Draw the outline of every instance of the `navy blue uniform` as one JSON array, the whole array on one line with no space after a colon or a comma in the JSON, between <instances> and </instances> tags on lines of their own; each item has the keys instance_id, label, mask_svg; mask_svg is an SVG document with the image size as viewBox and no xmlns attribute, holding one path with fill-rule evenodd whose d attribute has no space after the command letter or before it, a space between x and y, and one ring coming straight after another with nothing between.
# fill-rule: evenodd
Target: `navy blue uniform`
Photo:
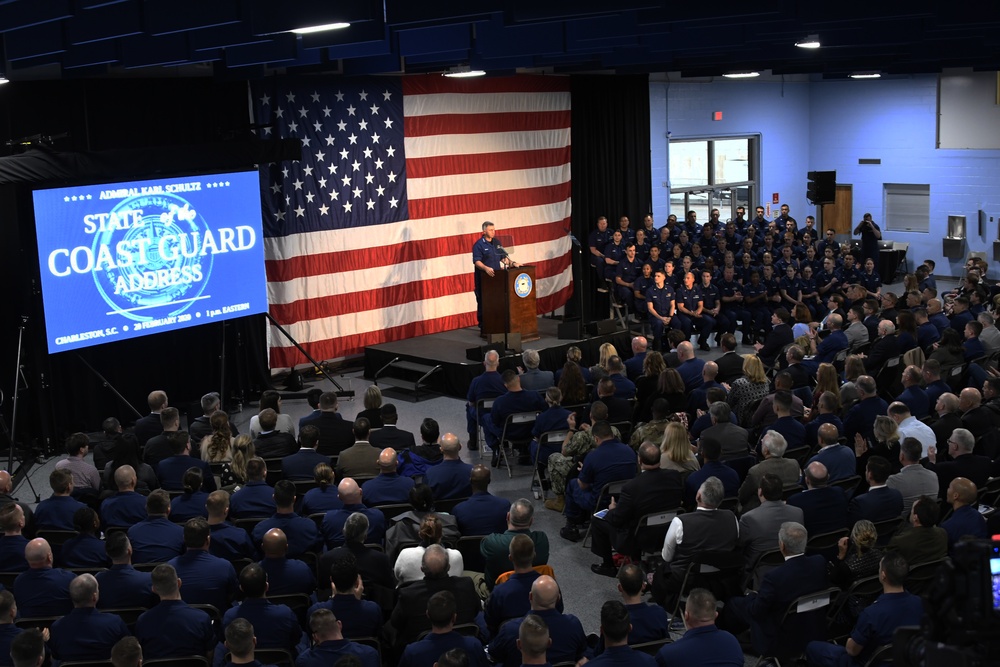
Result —
<instances>
[{"instance_id":1,"label":"navy blue uniform","mask_svg":"<svg viewBox=\"0 0 1000 667\"><path fill-rule=\"evenodd\" d=\"M665 282L662 288L653 285L646 292L646 302L656 314L662 317L672 317L674 313L675 292L673 288ZM652 329L653 349L658 351L662 349L662 339L667 325L656 317L651 317L650 321ZM669 325L673 325L672 318Z\"/></svg>"},{"instance_id":2,"label":"navy blue uniform","mask_svg":"<svg viewBox=\"0 0 1000 667\"><path fill-rule=\"evenodd\" d=\"M714 624L688 630L679 640L665 645L658 652L655 658L658 667L671 667L690 664L709 665L716 667L739 667L744 664L743 652L739 642L731 633L718 629Z\"/></svg>"},{"instance_id":3,"label":"navy blue uniform","mask_svg":"<svg viewBox=\"0 0 1000 667\"><path fill-rule=\"evenodd\" d=\"M130 527L146 518L145 497L133 491L119 492L103 501L101 505L100 512L103 527Z\"/></svg>"},{"instance_id":4,"label":"navy blue uniform","mask_svg":"<svg viewBox=\"0 0 1000 667\"><path fill-rule=\"evenodd\" d=\"M499 373L495 371L485 371L471 381L467 396L467 429L469 436L468 442L473 443L477 442L478 434L477 410L476 405L479 400L495 398L507 392ZM488 416L484 415L484 422L488 420Z\"/></svg>"},{"instance_id":5,"label":"navy blue uniform","mask_svg":"<svg viewBox=\"0 0 1000 667\"><path fill-rule=\"evenodd\" d=\"M455 517L460 531L464 536L477 535L488 535L494 533L501 533L506 530L507 522L506 517L511 505L510 501L482 490L473 494L469 499L458 504L453 508L452 513Z\"/></svg>"},{"instance_id":6,"label":"navy blue uniform","mask_svg":"<svg viewBox=\"0 0 1000 667\"><path fill-rule=\"evenodd\" d=\"M528 572L511 574L505 582L496 585L489 597L484 611L486 624L491 633L495 634L499 628L506 620L523 617L530 612L530 605L529 596L532 584L542 575L533 569ZM563 601L560 597L556 608L559 612L563 612Z\"/></svg>"},{"instance_id":7,"label":"navy blue uniform","mask_svg":"<svg viewBox=\"0 0 1000 667\"><path fill-rule=\"evenodd\" d=\"M305 651L296 659L295 667L328 667L337 663L340 658L349 655L357 656L361 661L362 667L380 667L379 655L375 649L368 646L355 643L346 639L325 641Z\"/></svg>"},{"instance_id":8,"label":"navy blue uniform","mask_svg":"<svg viewBox=\"0 0 1000 667\"><path fill-rule=\"evenodd\" d=\"M371 506L392 503L408 503L409 491L414 487L414 482L411 478L394 473L383 473L366 482L362 485L363 497L365 504Z\"/></svg>"},{"instance_id":9,"label":"navy blue uniform","mask_svg":"<svg viewBox=\"0 0 1000 667\"><path fill-rule=\"evenodd\" d=\"M98 661L110 659L111 651L116 642L130 634L123 620L118 615L102 613L93 608L76 608L51 625L51 637L48 645L55 660L64 661Z\"/></svg>"},{"instance_id":10,"label":"navy blue uniform","mask_svg":"<svg viewBox=\"0 0 1000 667\"><path fill-rule=\"evenodd\" d=\"M53 496L40 502L34 512L35 524L37 529L75 531L73 523L73 517L76 511L87 506L70 496Z\"/></svg>"},{"instance_id":11,"label":"navy blue uniform","mask_svg":"<svg viewBox=\"0 0 1000 667\"><path fill-rule=\"evenodd\" d=\"M145 660L196 655L207 655L217 643L210 616L202 610L191 608L183 600L161 600L157 605L142 614L138 619L135 626L135 635L142 647Z\"/></svg>"},{"instance_id":12,"label":"navy blue uniform","mask_svg":"<svg viewBox=\"0 0 1000 667\"><path fill-rule=\"evenodd\" d=\"M727 302L725 299L743 294L743 287L735 279L728 281L723 277L717 285L722 303L720 314L720 333L724 332L735 333L737 321L741 322L741 328L745 342L752 334L752 318L743 301L737 300ZM721 329L721 322L724 315L727 325L725 329Z\"/></svg>"},{"instance_id":13,"label":"navy blue uniform","mask_svg":"<svg viewBox=\"0 0 1000 667\"><path fill-rule=\"evenodd\" d=\"M534 611L530 613L540 616L548 626L551 645L547 653L547 659L553 664L560 662L577 662L587 648L586 636L578 618L570 614L563 614L553 609ZM503 625L489 645L488 651L493 661L505 667L519 667L521 663L521 654L516 645L520 626L520 619L515 619Z\"/></svg>"},{"instance_id":14,"label":"navy blue uniform","mask_svg":"<svg viewBox=\"0 0 1000 667\"><path fill-rule=\"evenodd\" d=\"M637 255L634 260L629 260L627 254L616 267L615 278L632 285L642 272L642 262ZM635 307L635 303L633 295L633 287L631 287L619 284L616 279L615 284L616 294L621 302L625 303L628 308L634 311Z\"/></svg>"},{"instance_id":15,"label":"navy blue uniform","mask_svg":"<svg viewBox=\"0 0 1000 667\"><path fill-rule=\"evenodd\" d=\"M482 270L475 266L476 262L481 262L486 266L496 271L500 270L502 256L500 252L500 242L495 236L491 242L483 236L473 244L472 255L474 267L474 289L477 302L477 318L480 328L482 328Z\"/></svg>"},{"instance_id":16,"label":"navy blue uniform","mask_svg":"<svg viewBox=\"0 0 1000 667\"><path fill-rule=\"evenodd\" d=\"M300 510L303 515L310 515L320 513L325 513L332 510L342 508L343 504L339 497L336 487L332 484L324 488L314 488L307 492L303 498Z\"/></svg>"},{"instance_id":17,"label":"navy blue uniform","mask_svg":"<svg viewBox=\"0 0 1000 667\"><path fill-rule=\"evenodd\" d=\"M631 646L625 645L623 646L606 647L602 653L589 661L588 664L592 663L597 667L655 667L656 663L654 657L643 652L634 650Z\"/></svg>"},{"instance_id":18,"label":"navy blue uniform","mask_svg":"<svg viewBox=\"0 0 1000 667\"><path fill-rule=\"evenodd\" d=\"M69 568L85 568L108 567L112 564L106 552L104 541L94 535L82 534L68 540L60 548L57 560L60 567Z\"/></svg>"},{"instance_id":19,"label":"navy blue uniform","mask_svg":"<svg viewBox=\"0 0 1000 667\"><path fill-rule=\"evenodd\" d=\"M169 561L182 581L181 593L183 600L189 604L210 604L220 611L228 608L239 587L235 569L229 561L213 556L203 549L189 549L183 554Z\"/></svg>"},{"instance_id":20,"label":"navy blue uniform","mask_svg":"<svg viewBox=\"0 0 1000 667\"><path fill-rule=\"evenodd\" d=\"M178 455L161 460L155 467L157 476L162 487L167 490L183 490L183 475L190 467L197 467L202 470L203 476L202 491L209 493L217 489L214 475L208 462L186 455Z\"/></svg>"},{"instance_id":21,"label":"navy blue uniform","mask_svg":"<svg viewBox=\"0 0 1000 667\"><path fill-rule=\"evenodd\" d=\"M588 239L588 249L594 249L603 254L603 249L611 240L612 233L608 228L603 231L596 229L590 232ZM590 262L592 266L599 269L603 272L604 261L602 257L590 253Z\"/></svg>"},{"instance_id":22,"label":"navy blue uniform","mask_svg":"<svg viewBox=\"0 0 1000 667\"><path fill-rule=\"evenodd\" d=\"M503 433L506 420L510 414L525 412L540 412L546 409L547 405L541 395L536 391L523 390L517 391L509 391L495 399L489 420L484 423L487 443L490 447L495 447ZM509 427L507 434L509 439L528 439L531 434L531 424L520 424Z\"/></svg>"},{"instance_id":23,"label":"navy blue uniform","mask_svg":"<svg viewBox=\"0 0 1000 667\"><path fill-rule=\"evenodd\" d=\"M10 646L15 637L23 631L12 623L0 624L0 666L6 667L14 665L10 656Z\"/></svg>"},{"instance_id":24,"label":"navy blue uniform","mask_svg":"<svg viewBox=\"0 0 1000 667\"><path fill-rule=\"evenodd\" d=\"M321 545L318 529L315 522L308 518L302 517L294 513L276 513L271 517L257 524L253 529L252 536L254 544L261 544L264 536L269 530L277 528L283 531L287 539L287 557L292 558L299 558L307 551L316 551Z\"/></svg>"},{"instance_id":25,"label":"navy blue uniform","mask_svg":"<svg viewBox=\"0 0 1000 667\"><path fill-rule=\"evenodd\" d=\"M230 561L245 558L252 558L257 554L257 549L244 529L238 528L232 524L225 522L210 525L210 537L209 552L213 555Z\"/></svg>"},{"instance_id":26,"label":"navy blue uniform","mask_svg":"<svg viewBox=\"0 0 1000 667\"><path fill-rule=\"evenodd\" d=\"M330 457L318 453L315 449L307 448L302 448L297 453L287 456L282 459L282 478L290 480L313 480L315 466L322 463L330 465L331 461Z\"/></svg>"},{"instance_id":27,"label":"navy blue uniform","mask_svg":"<svg viewBox=\"0 0 1000 667\"><path fill-rule=\"evenodd\" d=\"M425 475L425 483L431 487L435 499L442 499L463 498L471 496L471 476L472 466L460 460L443 460L438 464L428 469Z\"/></svg>"},{"instance_id":28,"label":"navy blue uniform","mask_svg":"<svg viewBox=\"0 0 1000 667\"><path fill-rule=\"evenodd\" d=\"M306 618L310 617L316 611L323 609L329 609L338 620L342 621L342 633L345 638L352 639L367 637L380 637L383 622L381 608L373 601L355 598L353 594L337 594L325 601L313 605L307 610Z\"/></svg>"},{"instance_id":29,"label":"navy blue uniform","mask_svg":"<svg viewBox=\"0 0 1000 667\"><path fill-rule=\"evenodd\" d=\"M12 592L17 602L19 614L22 618L65 615L73 608L69 595L69 584L75 577L74 573L57 568L43 568L41 569L30 569L18 575L14 582Z\"/></svg>"},{"instance_id":30,"label":"navy blue uniform","mask_svg":"<svg viewBox=\"0 0 1000 667\"><path fill-rule=\"evenodd\" d=\"M273 488L267 485L265 481L250 481L232 495L230 502L230 516L234 518L247 518L271 516L277 510L273 497Z\"/></svg>"},{"instance_id":31,"label":"navy blue uniform","mask_svg":"<svg viewBox=\"0 0 1000 667\"><path fill-rule=\"evenodd\" d=\"M128 531L127 535L133 548L133 562L140 563L166 562L184 552L183 527L170 521L164 517L155 517L133 525Z\"/></svg>"},{"instance_id":32,"label":"navy blue uniform","mask_svg":"<svg viewBox=\"0 0 1000 667\"><path fill-rule=\"evenodd\" d=\"M707 344L708 337L715 329L715 319L711 316L703 313L700 318L681 312L681 306L691 312L697 311L699 302L703 302L702 290L697 284L691 288L681 287L677 290L676 299L678 310L675 316L679 328L689 337L695 328L699 334L698 341L699 345Z\"/></svg>"},{"instance_id":33,"label":"navy blue uniform","mask_svg":"<svg viewBox=\"0 0 1000 667\"><path fill-rule=\"evenodd\" d=\"M258 649L283 649L295 653L296 648L303 639L303 632L293 611L285 605L272 603L264 598L249 598L225 611L222 621L223 627L227 627L234 619L243 618L250 622L253 627Z\"/></svg>"},{"instance_id":34,"label":"navy blue uniform","mask_svg":"<svg viewBox=\"0 0 1000 667\"><path fill-rule=\"evenodd\" d=\"M334 510L327 513L322 522L321 533L328 549L340 546L344 543L343 528L347 518L354 512L361 512L369 518L369 529L365 543L382 543L384 539L386 530L384 514L376 509L369 508L360 503L351 505L344 505L342 509Z\"/></svg>"},{"instance_id":35,"label":"navy blue uniform","mask_svg":"<svg viewBox=\"0 0 1000 667\"><path fill-rule=\"evenodd\" d=\"M612 241L607 244L603 249L603 253L607 259L615 260L615 264L605 264L604 275L605 278L613 281L616 275L618 263L622 261L625 257L625 241L616 244Z\"/></svg>"},{"instance_id":36,"label":"navy blue uniform","mask_svg":"<svg viewBox=\"0 0 1000 667\"><path fill-rule=\"evenodd\" d=\"M644 643L661 639L668 637L669 618L663 607L656 604L648 604L642 602L634 604L626 605L632 627L628 637L628 644Z\"/></svg>"},{"instance_id":37,"label":"navy blue uniform","mask_svg":"<svg viewBox=\"0 0 1000 667\"><path fill-rule=\"evenodd\" d=\"M151 591L151 573L137 571L129 564L117 564L112 566L106 571L95 574L100 590L100 594L97 606L102 609L115 609L133 607L143 607L150 608L158 603L158 597Z\"/></svg>"},{"instance_id":38,"label":"navy blue uniform","mask_svg":"<svg viewBox=\"0 0 1000 667\"><path fill-rule=\"evenodd\" d=\"M25 548L29 541L21 534L9 536L5 535L0 535L0 571L5 572L21 572L27 570L28 566L25 556Z\"/></svg>"},{"instance_id":39,"label":"navy blue uniform","mask_svg":"<svg viewBox=\"0 0 1000 667\"><path fill-rule=\"evenodd\" d=\"M597 502L599 493L608 482L629 479L635 476L637 464L634 449L613 438L605 442L586 455L578 480L589 485L585 491L578 484L571 481L567 484L565 498L565 516L575 518L584 513L593 511Z\"/></svg>"},{"instance_id":40,"label":"navy blue uniform","mask_svg":"<svg viewBox=\"0 0 1000 667\"><path fill-rule=\"evenodd\" d=\"M179 523L183 523L192 518L198 517L207 518L208 514L206 506L206 502L208 498L208 494L203 491L198 491L194 493L185 493L171 499L171 520Z\"/></svg>"},{"instance_id":41,"label":"navy blue uniform","mask_svg":"<svg viewBox=\"0 0 1000 667\"><path fill-rule=\"evenodd\" d=\"M735 331L735 321L730 321L729 316L721 307L721 298L722 294L719 286L711 283L707 286L703 283L699 286L702 293L703 306L706 311L720 307L718 315L707 315L715 320L715 329L718 338L723 333Z\"/></svg>"},{"instance_id":42,"label":"navy blue uniform","mask_svg":"<svg viewBox=\"0 0 1000 667\"><path fill-rule=\"evenodd\" d=\"M568 418L571 412L563 407L557 405L548 407L538 415L532 429L532 440L529 447L529 453L534 461L538 447L538 438L548 431L560 431L568 429ZM561 450L561 443L556 442L545 446L538 458L539 465L547 463L549 456Z\"/></svg>"},{"instance_id":43,"label":"navy blue uniform","mask_svg":"<svg viewBox=\"0 0 1000 667\"><path fill-rule=\"evenodd\" d=\"M311 567L303 561L290 558L265 558L259 563L267 575L269 584L268 595L307 594L312 594L316 587L316 581Z\"/></svg>"},{"instance_id":44,"label":"navy blue uniform","mask_svg":"<svg viewBox=\"0 0 1000 667\"><path fill-rule=\"evenodd\" d=\"M469 656L469 667L487 667L487 662L483 646L477 638L462 635L454 631L446 633L430 633L420 640L409 644L404 650L399 663L399 667L433 667L443 653L454 648L462 649Z\"/></svg>"}]
</instances>

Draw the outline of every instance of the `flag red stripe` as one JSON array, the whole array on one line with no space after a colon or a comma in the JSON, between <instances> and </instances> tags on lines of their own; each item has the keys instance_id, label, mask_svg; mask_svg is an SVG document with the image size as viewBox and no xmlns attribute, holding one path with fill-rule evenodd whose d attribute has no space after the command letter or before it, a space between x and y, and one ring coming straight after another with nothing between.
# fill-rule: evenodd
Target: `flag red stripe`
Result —
<instances>
[{"instance_id":1,"label":"flag red stripe","mask_svg":"<svg viewBox=\"0 0 1000 667\"><path fill-rule=\"evenodd\" d=\"M312 319L320 312L324 318L351 313L392 307L411 302L469 292L474 289L474 278L472 274L461 274L446 278L417 281L404 284L345 294L335 294L283 304L271 304L270 314L283 324L291 324ZM569 255L534 263L536 280L561 274L569 265L571 260ZM549 312L550 307L541 312Z\"/></svg>"},{"instance_id":2,"label":"flag red stripe","mask_svg":"<svg viewBox=\"0 0 1000 667\"><path fill-rule=\"evenodd\" d=\"M446 114L404 117L404 136L408 138L437 135L472 134L508 132L521 132L569 128L571 123L571 111L549 111L506 113L466 114Z\"/></svg>"},{"instance_id":3,"label":"flag red stripe","mask_svg":"<svg viewBox=\"0 0 1000 667\"><path fill-rule=\"evenodd\" d=\"M571 159L571 148L568 146L560 148L545 149L530 151L520 151L447 156L428 158L413 158L406 161L407 175L409 179L453 175L529 169L557 166L569 163Z\"/></svg>"},{"instance_id":4,"label":"flag red stripe","mask_svg":"<svg viewBox=\"0 0 1000 667\"><path fill-rule=\"evenodd\" d=\"M318 251L314 254L299 256L283 260L269 260L265 262L269 282L285 281L297 278L399 264L411 261L427 260L436 257L467 254L471 265L471 248L482 234L472 233L382 246L378 245L369 248L323 253ZM511 235L515 245L525 245L555 240L566 235L570 225L570 217L563 220L535 226L508 230L501 228L499 233Z\"/></svg>"},{"instance_id":5,"label":"flag red stripe","mask_svg":"<svg viewBox=\"0 0 1000 667\"><path fill-rule=\"evenodd\" d=\"M443 77L439 75L426 75L424 76L407 76L402 79L404 96L411 95L447 93L467 94L484 93L552 92L568 92L570 88L569 77L540 76L493 77L476 79L458 79Z\"/></svg>"},{"instance_id":6,"label":"flag red stripe","mask_svg":"<svg viewBox=\"0 0 1000 667\"><path fill-rule=\"evenodd\" d=\"M447 317L420 321L386 329L323 340L301 343L313 358L328 360L361 354L366 346L466 327L475 325L476 321L475 313L462 313ZM286 368L309 362L295 347L271 347L270 352L270 363L272 368ZM538 300L540 312L549 312L564 304L572 293L573 283L551 295Z\"/></svg>"},{"instance_id":7,"label":"flag red stripe","mask_svg":"<svg viewBox=\"0 0 1000 667\"><path fill-rule=\"evenodd\" d=\"M502 190L485 193L436 197L412 200L408 203L410 219L414 220L509 209L524 208L561 202L571 198L571 182L566 182L550 186L522 189Z\"/></svg>"}]
</instances>

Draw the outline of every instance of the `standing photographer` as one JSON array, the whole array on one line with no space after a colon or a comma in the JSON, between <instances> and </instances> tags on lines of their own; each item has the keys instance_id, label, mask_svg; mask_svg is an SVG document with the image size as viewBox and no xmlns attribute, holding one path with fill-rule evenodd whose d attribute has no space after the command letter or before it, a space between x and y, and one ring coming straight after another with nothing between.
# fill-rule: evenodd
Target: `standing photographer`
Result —
<instances>
[{"instance_id":1,"label":"standing photographer","mask_svg":"<svg viewBox=\"0 0 1000 667\"><path fill-rule=\"evenodd\" d=\"M854 230L853 235L861 235L862 247L862 254L864 258L873 260L876 266L876 272L879 264L879 252L878 241L882 239L881 231L878 225L874 222L870 213L865 213L862 220Z\"/></svg>"}]
</instances>

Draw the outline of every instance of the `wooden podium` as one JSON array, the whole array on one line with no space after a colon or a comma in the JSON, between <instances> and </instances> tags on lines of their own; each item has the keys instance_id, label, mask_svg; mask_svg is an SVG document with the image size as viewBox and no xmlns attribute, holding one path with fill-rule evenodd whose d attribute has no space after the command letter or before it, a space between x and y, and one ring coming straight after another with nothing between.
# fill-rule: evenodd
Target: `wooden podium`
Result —
<instances>
[{"instance_id":1,"label":"wooden podium","mask_svg":"<svg viewBox=\"0 0 1000 667\"><path fill-rule=\"evenodd\" d=\"M530 341L539 339L537 320L535 266L521 266L497 271L494 276L482 275L482 289L483 333L488 335L508 333L519 333L522 341Z\"/></svg>"}]
</instances>

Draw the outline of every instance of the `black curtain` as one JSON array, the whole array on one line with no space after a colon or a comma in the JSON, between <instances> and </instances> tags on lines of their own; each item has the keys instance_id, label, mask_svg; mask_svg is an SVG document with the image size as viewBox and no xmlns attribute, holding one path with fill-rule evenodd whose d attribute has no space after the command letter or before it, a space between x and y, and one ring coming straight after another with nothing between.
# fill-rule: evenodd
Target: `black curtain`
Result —
<instances>
[{"instance_id":1,"label":"black curtain","mask_svg":"<svg viewBox=\"0 0 1000 667\"><path fill-rule=\"evenodd\" d=\"M184 411L204 393L225 388L228 407L254 399L269 383L263 315L165 333L49 356L45 342L31 189L108 180L136 180L170 173L252 168L258 159L249 130L246 84L205 79L126 80L10 83L0 90L0 145L11 146L0 157L0 248L0 261L5 298L0 314L0 391L5 395L0 414L9 426L13 421L12 399L19 335L23 327L19 400L15 436L17 443L50 452L61 451L65 436L73 431L96 432L105 417L114 416L129 425L136 417L126 402L142 413L148 412L146 397L153 388L166 390L172 404ZM51 138L51 146L23 152L22 139L38 144L39 136ZM223 336L226 350L225 380L222 367ZM0 450L7 447L6 438L0 435ZM116 397L111 387L122 393L125 402Z\"/></svg>"},{"instance_id":2,"label":"black curtain","mask_svg":"<svg viewBox=\"0 0 1000 667\"><path fill-rule=\"evenodd\" d=\"M583 317L584 322L607 318L607 299L597 294L596 274L590 266L587 239L599 215L607 216L611 228L617 227L619 217L626 214L636 230L642 225L642 217L651 210L650 124L648 76L576 76L572 78L571 94L572 114L572 168L573 230L581 245L574 249L575 290L572 313Z\"/></svg>"}]
</instances>

